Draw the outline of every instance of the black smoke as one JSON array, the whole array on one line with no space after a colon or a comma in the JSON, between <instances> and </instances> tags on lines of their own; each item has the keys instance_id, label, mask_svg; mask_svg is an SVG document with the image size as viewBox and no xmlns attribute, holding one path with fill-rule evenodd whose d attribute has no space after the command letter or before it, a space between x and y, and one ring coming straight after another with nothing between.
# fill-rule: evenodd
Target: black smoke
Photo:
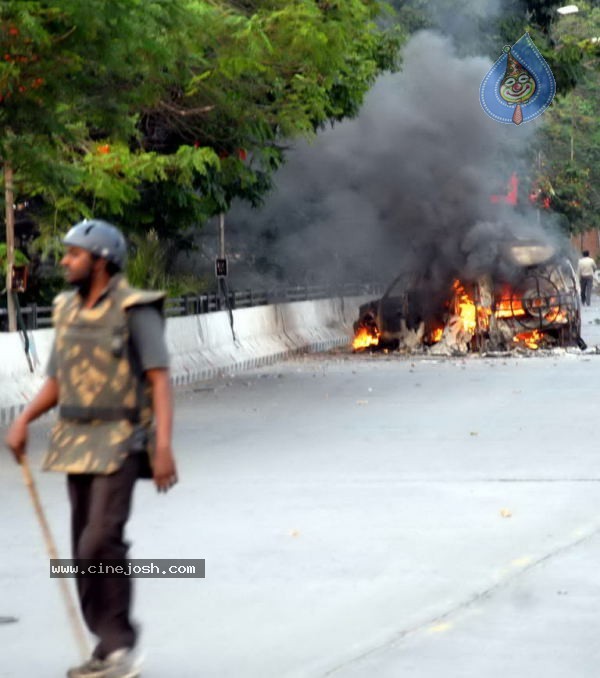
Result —
<instances>
[{"instance_id":1,"label":"black smoke","mask_svg":"<svg viewBox=\"0 0 600 678\"><path fill-rule=\"evenodd\" d=\"M234 209L228 217L229 240L236 243L240 263L233 267L233 285L292 283L336 284L358 280L387 282L402 272L426 278L432 289L447 289L448 280L458 273L474 276L498 267L498 254L505 240L513 238L550 238L539 225L539 215L527 205L529 143L538 125L536 121L519 126L499 124L486 116L479 104L479 85L493 63L488 57L458 56L453 39L431 31L415 33L404 49L402 72L381 77L368 96L359 117L322 132L313 143L298 143L276 179L276 188L262 210ZM514 171L520 179L520 207L491 202L491 195L508 193L509 178Z\"/></svg>"}]
</instances>

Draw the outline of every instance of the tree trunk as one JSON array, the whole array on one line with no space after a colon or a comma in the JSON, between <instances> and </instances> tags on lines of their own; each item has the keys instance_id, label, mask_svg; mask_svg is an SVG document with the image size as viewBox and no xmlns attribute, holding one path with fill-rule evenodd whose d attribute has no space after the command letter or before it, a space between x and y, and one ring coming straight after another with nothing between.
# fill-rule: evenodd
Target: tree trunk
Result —
<instances>
[{"instance_id":1,"label":"tree trunk","mask_svg":"<svg viewBox=\"0 0 600 678\"><path fill-rule=\"evenodd\" d=\"M6 243L7 247L6 276L7 312L8 310L8 329L12 332L17 330L16 321L16 311L12 293L12 277L14 262L14 196L13 173L12 164L8 161L4 161L5 198Z\"/></svg>"}]
</instances>

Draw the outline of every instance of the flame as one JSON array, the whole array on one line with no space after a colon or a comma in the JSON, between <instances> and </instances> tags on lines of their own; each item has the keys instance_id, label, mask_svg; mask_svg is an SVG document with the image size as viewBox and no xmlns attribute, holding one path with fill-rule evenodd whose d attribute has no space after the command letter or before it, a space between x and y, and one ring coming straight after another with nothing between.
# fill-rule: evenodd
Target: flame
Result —
<instances>
[{"instance_id":1,"label":"flame","mask_svg":"<svg viewBox=\"0 0 600 678\"><path fill-rule=\"evenodd\" d=\"M544 334L536 330L525 332L515 335L512 340L516 343L524 344L527 348L535 350L539 348L540 344L544 338Z\"/></svg>"},{"instance_id":2,"label":"flame","mask_svg":"<svg viewBox=\"0 0 600 678\"><path fill-rule=\"evenodd\" d=\"M489 328L489 320L492 314L491 308L482 307L478 307L477 310L478 316L478 320L480 328Z\"/></svg>"},{"instance_id":3,"label":"flame","mask_svg":"<svg viewBox=\"0 0 600 678\"><path fill-rule=\"evenodd\" d=\"M560 309L560 299L554 296L550 297L539 296L541 297L530 298L528 304L530 308L530 312L540 314L547 308L549 308L543 317L546 321L553 323L564 323L568 322L567 314ZM510 288L506 287L502 290L501 297L496 301L495 310L495 316L498 318L508 318L526 316L527 312L524 307L521 300L512 295Z\"/></svg>"},{"instance_id":4,"label":"flame","mask_svg":"<svg viewBox=\"0 0 600 678\"><path fill-rule=\"evenodd\" d=\"M526 312L522 305L521 300L508 298L503 298L497 301L495 315L498 318L507 318L526 315Z\"/></svg>"},{"instance_id":5,"label":"flame","mask_svg":"<svg viewBox=\"0 0 600 678\"><path fill-rule=\"evenodd\" d=\"M553 322L557 323L564 324L568 323L568 317L566 311L562 310L560 310L553 319Z\"/></svg>"},{"instance_id":6,"label":"flame","mask_svg":"<svg viewBox=\"0 0 600 678\"><path fill-rule=\"evenodd\" d=\"M457 311L462 320L464 330L471 333L475 332L477 325L477 308L473 300L468 295L465 289L458 279L453 282L453 287L455 298L455 303L457 307Z\"/></svg>"},{"instance_id":7,"label":"flame","mask_svg":"<svg viewBox=\"0 0 600 678\"><path fill-rule=\"evenodd\" d=\"M371 331L367 328L363 326L359 330L355 336L352 345L354 351L362 350L379 344L379 340L380 334L376 327Z\"/></svg>"},{"instance_id":8,"label":"flame","mask_svg":"<svg viewBox=\"0 0 600 678\"><path fill-rule=\"evenodd\" d=\"M499 298L496 298L494 315L498 318L508 318L526 315L526 311L523 306L521 300L515 296L511 287L507 285L504 285L500 293Z\"/></svg>"},{"instance_id":9,"label":"flame","mask_svg":"<svg viewBox=\"0 0 600 678\"><path fill-rule=\"evenodd\" d=\"M458 340L472 342L471 351L485 345L491 317L508 320L516 318L516 323L498 323L503 335L508 328L512 335L520 323L522 329L528 326L520 318L529 316L538 322L544 320L549 324L565 324L569 322L568 310L561 309L561 301L558 295L545 295L538 292L537 296L528 295L521 299L519 290L505 284L491 296L492 290L478 282L463 284L459 279L455 279L452 285L452 293L448 297L445 306L449 317L447 326L432 327L429 325L424 343L428 345L439 343L444 337L444 333L449 326L448 341ZM361 320L359 328L352 343L353 351L360 351L380 345L381 334L376 325L374 315L365 315ZM545 345L554 343L553 336L536 329L519 332L512 337L514 345L536 350ZM461 336L461 324L463 334L471 337ZM433 322L439 323L439 318Z\"/></svg>"}]
</instances>

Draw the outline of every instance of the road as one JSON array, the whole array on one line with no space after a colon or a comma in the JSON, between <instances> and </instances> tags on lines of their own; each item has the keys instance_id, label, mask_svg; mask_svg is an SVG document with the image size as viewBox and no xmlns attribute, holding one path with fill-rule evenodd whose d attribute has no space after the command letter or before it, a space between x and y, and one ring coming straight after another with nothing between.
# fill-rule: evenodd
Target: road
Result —
<instances>
[{"instance_id":1,"label":"road","mask_svg":"<svg viewBox=\"0 0 600 678\"><path fill-rule=\"evenodd\" d=\"M432 359L392 355L356 356L339 351L328 355L306 355L280 364L198 385L177 397L176 445L182 482L167 496L158 495L149 483L139 483L129 532L133 558L206 558L206 579L137 579L136 616L141 622L147 678L291 678L502 677L506 675L593 678L600 667L600 578L600 458L596 425L600 387L600 355L575 351L543 356L499 358ZM0 570L0 678L60 676L78 657L56 580L50 579L43 540L17 466L5 455L0 456L0 488L3 512ZM63 476L35 473L61 555L68 557L68 518ZM600 344L600 304L585 310L583 336L590 345ZM31 466L39 466L48 422L32 427Z\"/></svg>"}]
</instances>

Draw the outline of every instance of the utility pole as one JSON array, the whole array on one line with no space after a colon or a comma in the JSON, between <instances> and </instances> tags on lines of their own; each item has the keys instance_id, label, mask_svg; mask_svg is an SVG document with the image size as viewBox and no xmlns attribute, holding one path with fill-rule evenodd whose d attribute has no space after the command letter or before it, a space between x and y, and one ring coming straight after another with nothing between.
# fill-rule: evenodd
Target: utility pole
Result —
<instances>
[{"instance_id":1,"label":"utility pole","mask_svg":"<svg viewBox=\"0 0 600 678\"><path fill-rule=\"evenodd\" d=\"M219 259L217 259L217 268L216 272L219 288L228 312L233 341L237 342L234 326L234 319L232 309L232 302L229 293L227 281L227 263L225 253L225 216L222 211L219 215Z\"/></svg>"},{"instance_id":2,"label":"utility pole","mask_svg":"<svg viewBox=\"0 0 600 678\"><path fill-rule=\"evenodd\" d=\"M220 213L219 218L219 256L222 260L225 258L225 222L224 213Z\"/></svg>"},{"instance_id":3,"label":"utility pole","mask_svg":"<svg viewBox=\"0 0 600 678\"><path fill-rule=\"evenodd\" d=\"M571 104L571 124L570 147L570 162L573 163L575 155L574 154L574 143L575 121L575 99L572 93L571 94L572 99Z\"/></svg>"},{"instance_id":4,"label":"utility pole","mask_svg":"<svg viewBox=\"0 0 600 678\"><path fill-rule=\"evenodd\" d=\"M221 289L224 289L225 283L225 279L227 276L227 262L225 254L225 233L224 212L219 215L219 240L218 253L215 262L215 273Z\"/></svg>"},{"instance_id":5,"label":"utility pole","mask_svg":"<svg viewBox=\"0 0 600 678\"><path fill-rule=\"evenodd\" d=\"M537 156L537 163L538 177L541 176L542 160L542 153L540 149L538 149ZM537 207L536 211L537 217L537 224L540 225L541 220L541 216L540 214L541 210L539 202L539 194L536 203ZM538 186L538 191L540 190Z\"/></svg>"},{"instance_id":6,"label":"utility pole","mask_svg":"<svg viewBox=\"0 0 600 678\"><path fill-rule=\"evenodd\" d=\"M570 162L573 163L574 161L574 133L572 128L571 132L570 141Z\"/></svg>"},{"instance_id":7,"label":"utility pole","mask_svg":"<svg viewBox=\"0 0 600 678\"><path fill-rule=\"evenodd\" d=\"M14 301L12 294L12 279L14 263L14 196L13 169L10 161L4 161L4 168L5 192L5 206L6 240L7 251L6 264L6 288L9 331L13 332L17 330L16 319L16 311Z\"/></svg>"}]
</instances>

